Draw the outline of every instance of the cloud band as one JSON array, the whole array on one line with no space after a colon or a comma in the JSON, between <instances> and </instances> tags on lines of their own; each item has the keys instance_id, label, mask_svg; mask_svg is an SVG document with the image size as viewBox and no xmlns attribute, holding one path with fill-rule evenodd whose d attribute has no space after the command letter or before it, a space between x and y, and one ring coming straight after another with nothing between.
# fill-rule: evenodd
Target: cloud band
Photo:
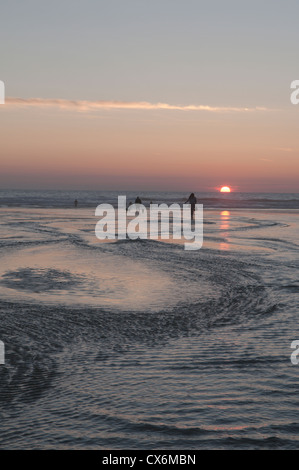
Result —
<instances>
[{"instance_id":1,"label":"cloud band","mask_svg":"<svg viewBox=\"0 0 299 470\"><path fill-rule=\"evenodd\" d=\"M190 111L198 111L218 113L244 113L260 111L265 111L268 109L261 107L250 108L244 107L218 107L206 105L176 105L164 103L136 102L110 101L96 101L76 100L56 99L34 98L27 98L29 99L9 97L6 100L6 105L12 107L31 107L54 108L86 112L86 111L109 110L167 110Z\"/></svg>"}]
</instances>

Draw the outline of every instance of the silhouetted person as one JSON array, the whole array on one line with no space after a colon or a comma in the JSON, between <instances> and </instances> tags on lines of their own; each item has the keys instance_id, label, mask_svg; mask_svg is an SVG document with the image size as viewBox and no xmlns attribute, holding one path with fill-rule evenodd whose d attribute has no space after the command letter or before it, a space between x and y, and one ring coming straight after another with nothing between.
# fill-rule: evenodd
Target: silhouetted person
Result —
<instances>
[{"instance_id":1,"label":"silhouetted person","mask_svg":"<svg viewBox=\"0 0 299 470\"><path fill-rule=\"evenodd\" d=\"M142 204L141 199L140 200L139 195L135 200L135 204Z\"/></svg>"},{"instance_id":2,"label":"silhouetted person","mask_svg":"<svg viewBox=\"0 0 299 470\"><path fill-rule=\"evenodd\" d=\"M74 202L74 206L77 207L78 205L78 203L77 198Z\"/></svg>"},{"instance_id":3,"label":"silhouetted person","mask_svg":"<svg viewBox=\"0 0 299 470\"><path fill-rule=\"evenodd\" d=\"M195 193L191 193L188 199L185 203L186 204L191 204L191 219L193 219L195 208L196 202L197 204L197 199L194 194Z\"/></svg>"}]
</instances>

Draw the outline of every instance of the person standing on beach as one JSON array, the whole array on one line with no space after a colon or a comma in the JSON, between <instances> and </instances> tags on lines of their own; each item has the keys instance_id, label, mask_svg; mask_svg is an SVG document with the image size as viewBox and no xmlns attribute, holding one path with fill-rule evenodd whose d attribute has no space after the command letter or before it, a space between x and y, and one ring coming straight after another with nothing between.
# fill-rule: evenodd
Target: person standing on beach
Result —
<instances>
[{"instance_id":1,"label":"person standing on beach","mask_svg":"<svg viewBox=\"0 0 299 470\"><path fill-rule=\"evenodd\" d=\"M143 212L144 208L141 208L141 212L140 210L140 206L142 203L142 202L139 196L137 196L135 200L136 209L138 210L138 213Z\"/></svg>"},{"instance_id":2,"label":"person standing on beach","mask_svg":"<svg viewBox=\"0 0 299 470\"><path fill-rule=\"evenodd\" d=\"M77 207L78 205L78 203L77 198L74 202L74 206Z\"/></svg>"},{"instance_id":3,"label":"person standing on beach","mask_svg":"<svg viewBox=\"0 0 299 470\"><path fill-rule=\"evenodd\" d=\"M197 199L194 194L195 193L191 193L189 197L185 203L186 204L191 204L191 220L193 219L195 208L196 202L197 204Z\"/></svg>"}]
</instances>

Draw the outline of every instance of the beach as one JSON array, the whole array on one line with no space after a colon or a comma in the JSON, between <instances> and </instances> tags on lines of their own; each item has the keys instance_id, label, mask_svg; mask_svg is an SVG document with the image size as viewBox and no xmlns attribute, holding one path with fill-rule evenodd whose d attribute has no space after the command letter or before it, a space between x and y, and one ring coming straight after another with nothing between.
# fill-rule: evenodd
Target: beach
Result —
<instances>
[{"instance_id":1,"label":"beach","mask_svg":"<svg viewBox=\"0 0 299 470\"><path fill-rule=\"evenodd\" d=\"M204 241L201 249L190 252L184 250L182 242L173 240L98 240L95 235L95 208L102 202L115 204L117 193L91 192L0 192L0 340L5 344L5 364L0 366L0 449L298 449L298 367L291 362L291 342L299 338L299 328L297 320L299 287L298 266L299 194L244 194L224 195L198 194L198 202L204 205ZM186 195L179 193L139 193L147 208L150 202L183 203ZM127 193L128 202L138 193ZM77 197L78 208L72 204Z\"/></svg>"}]
</instances>

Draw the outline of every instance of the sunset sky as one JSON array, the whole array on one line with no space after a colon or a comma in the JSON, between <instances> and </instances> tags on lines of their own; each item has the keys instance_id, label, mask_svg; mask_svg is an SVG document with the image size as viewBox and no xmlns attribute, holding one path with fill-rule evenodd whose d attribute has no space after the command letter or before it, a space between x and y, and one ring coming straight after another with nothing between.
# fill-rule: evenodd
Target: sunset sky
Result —
<instances>
[{"instance_id":1,"label":"sunset sky","mask_svg":"<svg viewBox=\"0 0 299 470\"><path fill-rule=\"evenodd\" d=\"M290 103L290 83L299 78L298 60L299 26L299 0L225 0L108 0L54 0L50 1L32 0L11 0L0 5L0 79L5 82L6 103L0 107L0 188L32 188L133 189L213 191L220 186L229 185L236 191L299 192L299 107Z\"/></svg>"}]
</instances>

